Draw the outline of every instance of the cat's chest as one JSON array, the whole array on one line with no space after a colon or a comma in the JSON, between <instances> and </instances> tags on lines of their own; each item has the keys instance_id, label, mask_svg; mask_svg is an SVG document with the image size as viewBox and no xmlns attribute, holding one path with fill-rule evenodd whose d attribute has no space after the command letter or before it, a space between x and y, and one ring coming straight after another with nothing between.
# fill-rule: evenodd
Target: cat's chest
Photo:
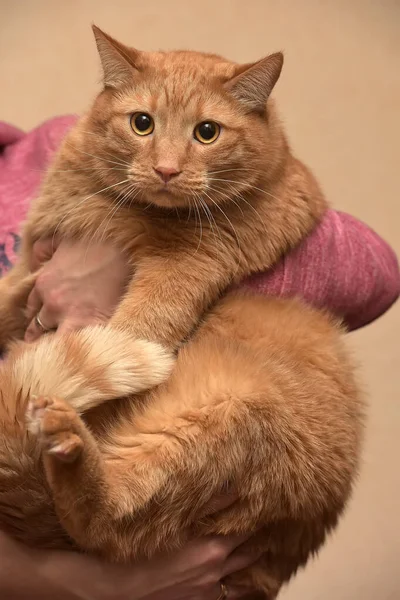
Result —
<instances>
[{"instance_id":1,"label":"cat's chest","mask_svg":"<svg viewBox=\"0 0 400 600\"><path fill-rule=\"evenodd\" d=\"M119 208L98 205L95 216L81 214L80 227L82 223L88 224L90 219L90 226L81 233L86 239L102 241L106 240L123 249L134 264L142 258L153 258L157 256L174 261L182 259L186 262L189 256L194 269L196 264L206 260L208 264L218 265L225 270L241 276L249 270L256 270L263 266L263 252L255 252L256 231L243 223L239 223L233 218L210 221L206 219L200 220L192 215L181 215L171 211L166 212L140 206L134 206ZM249 261L251 255L254 260Z\"/></svg>"},{"instance_id":2,"label":"cat's chest","mask_svg":"<svg viewBox=\"0 0 400 600\"><path fill-rule=\"evenodd\" d=\"M40 198L31 214L30 225L33 240L56 234L61 238L73 238L95 242L106 242L111 243L125 251L132 263L136 263L140 258L158 255L169 258L183 256L193 256L194 264L205 256L214 264L219 263L226 269L240 275L246 272L249 266L249 255L254 253L255 229L243 216L242 211L237 215L233 212L221 214L217 213L211 218L202 218L196 213L181 214L176 211L165 211L143 205L121 205L101 195L82 196L82 192L66 196L65 192L55 196L53 190ZM251 265L251 270L257 269L260 264Z\"/></svg>"}]
</instances>

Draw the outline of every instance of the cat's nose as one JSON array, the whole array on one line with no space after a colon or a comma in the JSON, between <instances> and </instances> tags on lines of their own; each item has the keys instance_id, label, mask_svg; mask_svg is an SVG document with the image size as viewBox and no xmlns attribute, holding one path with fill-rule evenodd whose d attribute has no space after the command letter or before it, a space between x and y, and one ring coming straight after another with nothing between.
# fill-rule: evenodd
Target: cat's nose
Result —
<instances>
[{"instance_id":1,"label":"cat's nose","mask_svg":"<svg viewBox=\"0 0 400 600\"><path fill-rule=\"evenodd\" d=\"M159 165L154 170L164 183L168 183L172 178L177 176L182 172L178 170L173 167L171 167Z\"/></svg>"}]
</instances>

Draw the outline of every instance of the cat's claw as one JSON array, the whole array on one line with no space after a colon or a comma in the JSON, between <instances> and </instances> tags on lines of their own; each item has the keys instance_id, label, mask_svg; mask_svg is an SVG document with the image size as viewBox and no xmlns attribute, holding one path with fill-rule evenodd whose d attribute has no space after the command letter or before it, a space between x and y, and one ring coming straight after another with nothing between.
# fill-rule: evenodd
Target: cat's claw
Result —
<instances>
[{"instance_id":1,"label":"cat's claw","mask_svg":"<svg viewBox=\"0 0 400 600\"><path fill-rule=\"evenodd\" d=\"M44 452L54 456L64 462L73 462L80 454L83 448L83 441L79 435L80 427L80 421L78 416L74 409L65 401L54 397L32 397L27 407L26 415L27 427L29 432L37 437L42 447Z\"/></svg>"}]
</instances>

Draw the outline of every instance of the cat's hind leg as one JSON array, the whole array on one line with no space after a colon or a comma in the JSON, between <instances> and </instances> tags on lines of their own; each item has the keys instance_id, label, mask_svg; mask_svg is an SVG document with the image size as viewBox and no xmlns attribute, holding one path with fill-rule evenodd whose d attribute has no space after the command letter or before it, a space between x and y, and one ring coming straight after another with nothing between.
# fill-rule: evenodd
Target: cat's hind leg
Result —
<instances>
[{"instance_id":1,"label":"cat's hind leg","mask_svg":"<svg viewBox=\"0 0 400 600\"><path fill-rule=\"evenodd\" d=\"M146 469L138 469L123 458L123 448L121 448L121 456L107 461L100 450L98 442L76 411L64 400L54 397L37 397L29 402L26 414L29 434L36 436L42 448L42 456L47 480L51 489L56 511L61 523L71 537L83 550L92 551L112 561L125 562L131 560L134 554L135 526L134 514L140 517L139 509L144 507L160 484L160 478Z\"/></svg>"}]
</instances>

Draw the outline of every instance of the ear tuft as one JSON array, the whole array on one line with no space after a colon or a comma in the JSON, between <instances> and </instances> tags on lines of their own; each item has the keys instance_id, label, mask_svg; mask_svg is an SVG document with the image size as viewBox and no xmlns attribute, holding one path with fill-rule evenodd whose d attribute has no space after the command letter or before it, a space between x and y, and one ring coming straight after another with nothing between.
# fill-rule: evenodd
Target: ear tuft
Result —
<instances>
[{"instance_id":1,"label":"ear tuft","mask_svg":"<svg viewBox=\"0 0 400 600\"><path fill-rule=\"evenodd\" d=\"M283 56L282 52L277 52L255 63L238 67L235 75L226 85L226 89L240 102L250 111L260 112L264 112L267 101L280 75L283 64Z\"/></svg>"},{"instance_id":2,"label":"ear tuft","mask_svg":"<svg viewBox=\"0 0 400 600\"><path fill-rule=\"evenodd\" d=\"M104 32L93 23L92 28L94 35L103 70L103 79L105 87L117 88L132 80L132 77L137 67L140 52L134 49L130 48L119 42Z\"/></svg>"}]
</instances>

